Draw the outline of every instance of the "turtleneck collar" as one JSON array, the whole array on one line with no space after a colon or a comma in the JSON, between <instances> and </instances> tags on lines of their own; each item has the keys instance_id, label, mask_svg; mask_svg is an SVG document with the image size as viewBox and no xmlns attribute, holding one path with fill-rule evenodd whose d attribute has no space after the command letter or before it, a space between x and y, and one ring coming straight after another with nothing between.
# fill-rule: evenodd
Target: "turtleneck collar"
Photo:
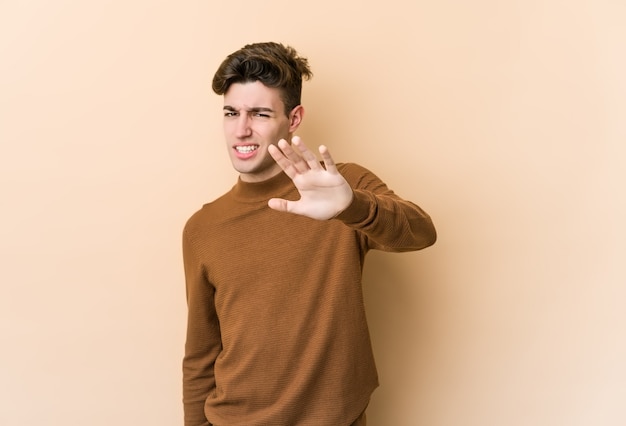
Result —
<instances>
[{"instance_id":1,"label":"turtleneck collar","mask_svg":"<svg viewBox=\"0 0 626 426\"><path fill-rule=\"evenodd\" d=\"M283 197L291 190L296 189L292 181L283 171L279 174L261 182L245 182L239 177L236 185L232 188L231 193L237 201L248 202L266 201L270 198L277 197Z\"/></svg>"}]
</instances>

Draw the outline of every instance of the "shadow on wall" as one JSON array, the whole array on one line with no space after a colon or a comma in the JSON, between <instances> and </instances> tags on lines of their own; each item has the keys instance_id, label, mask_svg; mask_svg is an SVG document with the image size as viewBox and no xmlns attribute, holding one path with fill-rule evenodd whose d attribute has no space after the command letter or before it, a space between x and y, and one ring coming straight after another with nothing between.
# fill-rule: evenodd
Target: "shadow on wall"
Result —
<instances>
[{"instance_id":1,"label":"shadow on wall","mask_svg":"<svg viewBox=\"0 0 626 426\"><path fill-rule=\"evenodd\" d=\"M368 409L368 423L375 425L393 424L398 426L415 424L416 419L406 419L407 412L414 412L427 403L424 387L432 362L431 358L433 341L437 336L433 328L434 324L433 319L437 296L428 277L428 256L424 256L425 252L399 254L371 251L367 256L364 271L363 287L367 314L381 386L375 391Z\"/></svg>"}]
</instances>

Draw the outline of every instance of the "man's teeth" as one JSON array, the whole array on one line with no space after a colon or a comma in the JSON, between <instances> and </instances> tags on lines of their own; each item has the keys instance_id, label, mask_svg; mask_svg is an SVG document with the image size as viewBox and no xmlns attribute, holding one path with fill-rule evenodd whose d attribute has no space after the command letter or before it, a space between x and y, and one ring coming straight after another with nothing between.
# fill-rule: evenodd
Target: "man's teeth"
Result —
<instances>
[{"instance_id":1,"label":"man's teeth","mask_svg":"<svg viewBox=\"0 0 626 426\"><path fill-rule=\"evenodd\" d=\"M249 153L257 149L259 147L256 145L248 145L246 146L237 146L234 148L238 151L236 152L242 153L244 154Z\"/></svg>"}]
</instances>

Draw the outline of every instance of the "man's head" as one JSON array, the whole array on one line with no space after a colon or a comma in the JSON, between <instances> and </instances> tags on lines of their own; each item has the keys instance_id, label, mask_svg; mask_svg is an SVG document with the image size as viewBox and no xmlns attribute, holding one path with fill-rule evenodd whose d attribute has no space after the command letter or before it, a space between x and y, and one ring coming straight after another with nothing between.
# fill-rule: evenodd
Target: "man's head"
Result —
<instances>
[{"instance_id":1,"label":"man's head","mask_svg":"<svg viewBox=\"0 0 626 426\"><path fill-rule=\"evenodd\" d=\"M227 57L220 66L214 76L212 84L213 91L219 95L224 95L233 83L245 83L259 81L265 86L279 90L284 106L284 112L287 116L293 109L301 103L302 80L311 78L312 74L307 59L299 56L294 48L273 42L266 42L247 45Z\"/></svg>"},{"instance_id":2,"label":"man's head","mask_svg":"<svg viewBox=\"0 0 626 426\"><path fill-rule=\"evenodd\" d=\"M280 139L290 140L302 121L304 109L301 104L302 77L309 79L312 75L306 59L299 57L294 49L277 43L260 43L248 45L229 56L220 66L214 77L213 90L220 95L224 95L224 133L231 162L243 181L262 181L278 174L282 170L269 153L268 146L277 144Z\"/></svg>"}]
</instances>

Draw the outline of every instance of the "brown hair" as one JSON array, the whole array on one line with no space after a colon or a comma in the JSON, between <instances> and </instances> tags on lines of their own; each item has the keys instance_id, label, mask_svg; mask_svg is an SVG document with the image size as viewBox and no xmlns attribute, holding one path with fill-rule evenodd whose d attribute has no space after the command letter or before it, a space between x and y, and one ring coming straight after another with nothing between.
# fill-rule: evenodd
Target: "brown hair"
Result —
<instances>
[{"instance_id":1,"label":"brown hair","mask_svg":"<svg viewBox=\"0 0 626 426\"><path fill-rule=\"evenodd\" d=\"M233 83L243 83L259 81L267 87L276 88L280 90L285 109L285 114L289 115L290 111L301 103L302 79L310 79L312 75L307 59L299 56L294 48L273 42L249 44L228 56L219 67L214 76L212 84L213 91L219 95L223 95Z\"/></svg>"}]
</instances>

